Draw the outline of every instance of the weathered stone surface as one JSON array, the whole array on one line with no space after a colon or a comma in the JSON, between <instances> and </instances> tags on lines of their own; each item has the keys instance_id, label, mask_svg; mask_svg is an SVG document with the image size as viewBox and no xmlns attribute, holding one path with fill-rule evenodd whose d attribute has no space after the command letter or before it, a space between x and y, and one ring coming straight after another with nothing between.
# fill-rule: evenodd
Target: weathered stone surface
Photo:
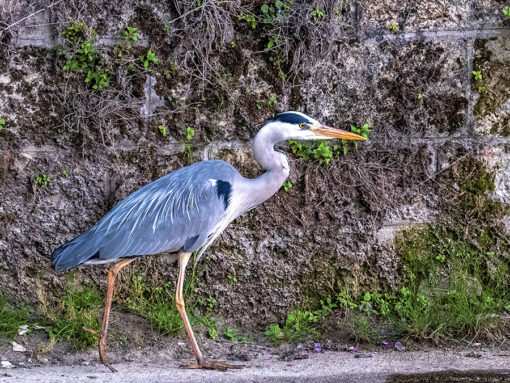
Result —
<instances>
[{"instance_id":1,"label":"weathered stone surface","mask_svg":"<svg viewBox=\"0 0 510 383\"><path fill-rule=\"evenodd\" d=\"M233 18L235 42L212 48L211 56L192 56L201 69L213 66L212 77L200 78L198 72L166 75L185 41L185 31L172 23L167 34L163 27L177 16L167 1L137 1L127 2L84 1L80 8L63 2L0 34L0 40L11 48L0 59L0 117L8 121L0 134L0 180L0 288L29 303L37 300L35 279L39 279L48 293L59 296L64 278L52 270L49 257L54 248L91 227L115 204L146 183L189 163L184 144L184 132L188 125L196 131L191 143L194 160L223 158L238 168L244 176L255 177L264 171L254 162L250 146L258 127L274 112L292 109L303 111L326 123L343 129L368 123L373 130L368 141L326 166L290 155L292 189L279 192L266 203L236 220L210 249L196 294L215 297L219 315L247 326L261 326L281 320L295 307L317 308L321 299L346 288L355 293L382 286L396 289L401 281L401 260L395 250L394 237L404 229L438 221L447 222L444 191L459 188L448 171L465 157L481 159L495 173L493 198L510 204L510 176L507 171L508 90L509 26L497 1L390 2L350 1L328 28L335 31L323 56L295 56L308 64L282 81L278 66L266 50L268 37ZM132 47L131 65L151 47L160 61L145 73L141 67L130 73L123 65L111 78L112 86L100 92L83 83L84 75L61 70L66 59L54 48L62 43L62 28L77 19L96 28L98 48L109 61L126 25L138 27L144 38ZM175 280L175 268L160 257L145 257L128 268L132 273L144 275L149 284ZM82 268L76 278L105 287L105 271L103 267ZM12 23L39 9L32 6L24 10L9 3L4 20ZM149 108L144 119L139 114L146 101L146 81L151 78L147 94L165 101ZM474 84L472 71L480 64L485 84ZM33 181L44 173L50 177L49 185L41 189ZM486 86L485 101L482 106L478 86ZM401 31L390 34L388 25L397 22ZM120 286L130 280L128 271L120 277ZM167 126L167 136L160 135L158 125ZM278 100L275 108L267 104L272 95ZM228 274L237 276L238 283L229 283ZM44 24L47 19L52 25L28 26L31 22Z\"/></svg>"},{"instance_id":2,"label":"weathered stone surface","mask_svg":"<svg viewBox=\"0 0 510 383\"><path fill-rule=\"evenodd\" d=\"M474 29L484 29L508 27L509 21L502 12L505 3L491 0L463 0L459 1L449 0L404 1L390 0L379 1L361 0L357 2L360 18L360 27L367 36L384 34L390 32L390 25L395 24L398 28L398 32L414 32L440 30L458 31L460 36L465 30Z\"/></svg>"}]
</instances>

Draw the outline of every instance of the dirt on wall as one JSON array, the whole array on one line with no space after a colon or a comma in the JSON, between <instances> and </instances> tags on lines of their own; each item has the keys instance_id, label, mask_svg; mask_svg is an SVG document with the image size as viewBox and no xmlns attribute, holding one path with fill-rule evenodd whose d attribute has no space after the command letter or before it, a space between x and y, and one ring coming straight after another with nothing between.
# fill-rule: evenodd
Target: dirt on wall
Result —
<instances>
[{"instance_id":1,"label":"dirt on wall","mask_svg":"<svg viewBox=\"0 0 510 383\"><path fill-rule=\"evenodd\" d=\"M311 5L297 0L291 10L293 23L281 25L259 22L255 27L239 15L258 14L262 2L204 2L200 12L192 11L195 1L127 1L75 0L68 2L5 2L0 8L0 117L7 121L0 132L0 290L23 301L35 304L37 279L51 297L61 295L64 277L52 269L49 256L54 248L91 227L118 202L143 185L191 162L215 158L230 161L244 176L255 177L263 172L251 155L251 141L264 120L279 111L299 110L331 126L345 129L370 124L370 140L327 164L289 154L292 189L282 190L264 204L234 221L209 251L197 295L215 297L217 314L246 327L281 321L295 307L317 308L320 299L344 288L356 293L375 288L396 289L401 281L402 260L395 248L394 235L410 226L437 222L451 225L452 212L444 208L448 190L463 192L459 179L471 177L478 163L490 164L488 171L496 173L496 186L482 191L488 197L495 189L500 199L508 198L506 165L508 118L508 93L495 75L509 66L510 23L501 13L503 2L486 0L401 2L343 1L324 0L317 3L325 15L314 19ZM121 286L132 273L144 276L148 283L175 282L176 269L161 257L147 257L134 262L120 279ZM99 77L86 80L86 73L64 69L70 60L78 60L84 42L93 45L93 72L107 77L109 84L103 87ZM85 267L76 275L80 281L105 287L105 267ZM476 64L487 69L486 93L480 94L472 79ZM484 129L488 116L476 114L480 102L497 104L491 118L492 130ZM75 21L95 30L79 29L75 42L61 33ZM503 209L499 216L481 224L505 230ZM460 175L451 173L452 166L470 160ZM138 29L136 41L126 34L126 26ZM194 128L194 137L186 142L186 127ZM226 276L234 274L240 283L230 285ZM506 246L496 256L508 262ZM158 60L148 59L149 48ZM158 126L165 126L164 136Z\"/></svg>"}]
</instances>

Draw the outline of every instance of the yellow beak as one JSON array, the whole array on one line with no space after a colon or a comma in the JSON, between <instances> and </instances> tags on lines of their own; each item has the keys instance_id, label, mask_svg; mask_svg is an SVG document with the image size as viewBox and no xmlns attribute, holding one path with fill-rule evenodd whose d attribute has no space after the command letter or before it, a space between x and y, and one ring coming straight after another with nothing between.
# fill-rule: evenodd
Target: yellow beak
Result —
<instances>
[{"instance_id":1,"label":"yellow beak","mask_svg":"<svg viewBox=\"0 0 510 383\"><path fill-rule=\"evenodd\" d=\"M358 140L362 141L366 140L366 138L356 134L342 130L322 125L310 125L310 129L318 136L335 138L339 138L349 140Z\"/></svg>"}]
</instances>

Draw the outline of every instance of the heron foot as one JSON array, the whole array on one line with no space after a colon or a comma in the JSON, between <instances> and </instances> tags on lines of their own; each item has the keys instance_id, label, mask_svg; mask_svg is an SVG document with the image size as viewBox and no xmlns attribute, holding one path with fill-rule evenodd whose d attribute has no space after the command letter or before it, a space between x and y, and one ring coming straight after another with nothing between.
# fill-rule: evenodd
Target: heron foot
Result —
<instances>
[{"instance_id":1,"label":"heron foot","mask_svg":"<svg viewBox=\"0 0 510 383\"><path fill-rule=\"evenodd\" d=\"M99 343L99 355L101 363L107 367L113 373L117 372L117 370L111 366L108 360L108 358L106 350L106 345L103 337L101 337Z\"/></svg>"},{"instance_id":2,"label":"heron foot","mask_svg":"<svg viewBox=\"0 0 510 383\"><path fill-rule=\"evenodd\" d=\"M180 368L187 369L204 369L220 371L225 372L231 369L241 369L247 367L244 365L228 364L228 363L220 361L203 360L197 364L185 365L181 365Z\"/></svg>"},{"instance_id":3,"label":"heron foot","mask_svg":"<svg viewBox=\"0 0 510 383\"><path fill-rule=\"evenodd\" d=\"M100 360L102 364L109 368L112 373L114 373L118 371L109 364L106 352L101 352L104 351L100 349L99 354L100 352Z\"/></svg>"}]
</instances>

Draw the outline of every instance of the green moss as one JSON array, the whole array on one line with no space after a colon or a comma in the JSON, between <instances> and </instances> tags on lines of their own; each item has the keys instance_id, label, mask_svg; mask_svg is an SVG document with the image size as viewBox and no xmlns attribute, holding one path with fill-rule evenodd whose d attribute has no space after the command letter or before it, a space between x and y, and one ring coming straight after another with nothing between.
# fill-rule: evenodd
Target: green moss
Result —
<instances>
[{"instance_id":1,"label":"green moss","mask_svg":"<svg viewBox=\"0 0 510 383\"><path fill-rule=\"evenodd\" d=\"M356 308L347 310L346 322L359 338L377 341L381 336L376 329L391 328L393 337L411 336L428 337L459 337L479 332L480 327L497 328L498 317L493 318L492 314L508 310L510 302L510 263L507 257L509 249L505 239L501 218L508 213L508 207L490 197L490 192L495 190L494 175L476 158L460 155L461 159L443 173L439 183L437 194L442 196L440 207L443 218L436 223L412 227L400 233L395 239L396 250L401 262L398 272L402 281L396 291L382 287L367 291L362 296L348 291L337 300L342 306Z\"/></svg>"},{"instance_id":2,"label":"green moss","mask_svg":"<svg viewBox=\"0 0 510 383\"><path fill-rule=\"evenodd\" d=\"M492 125L490 132L492 134L498 134L504 137L506 137L510 136L510 116L507 116L496 122Z\"/></svg>"},{"instance_id":3,"label":"green moss","mask_svg":"<svg viewBox=\"0 0 510 383\"><path fill-rule=\"evenodd\" d=\"M479 97L473 109L473 115L478 118L482 118L488 116L496 114L499 108L507 101L510 96L510 62L492 61L492 53L486 47L486 40L478 40L476 44L478 53L473 62L473 75L471 79L471 84L472 90L478 93ZM497 134L507 137L510 133L507 124L497 122L493 124L490 133ZM508 119L508 116L503 117Z\"/></svg>"},{"instance_id":4,"label":"green moss","mask_svg":"<svg viewBox=\"0 0 510 383\"><path fill-rule=\"evenodd\" d=\"M423 295L427 302L426 308L420 314L428 319L429 327L420 329L426 333L440 326L439 333L462 334L475 331L492 314L502 310L510 301L509 289L510 285L510 277L508 273L509 263L505 256L508 251L508 246L502 235L504 229L500 223L508 208L501 203L492 199L488 193L495 189L494 174L488 171L481 162L471 157L466 157L450 168L443 176L443 203L441 207L447 218L441 222L407 230L399 234L396 239L397 252L402 261L401 273L403 277L403 285L417 298ZM497 263L498 267L491 267L491 263Z\"/></svg>"}]
</instances>

